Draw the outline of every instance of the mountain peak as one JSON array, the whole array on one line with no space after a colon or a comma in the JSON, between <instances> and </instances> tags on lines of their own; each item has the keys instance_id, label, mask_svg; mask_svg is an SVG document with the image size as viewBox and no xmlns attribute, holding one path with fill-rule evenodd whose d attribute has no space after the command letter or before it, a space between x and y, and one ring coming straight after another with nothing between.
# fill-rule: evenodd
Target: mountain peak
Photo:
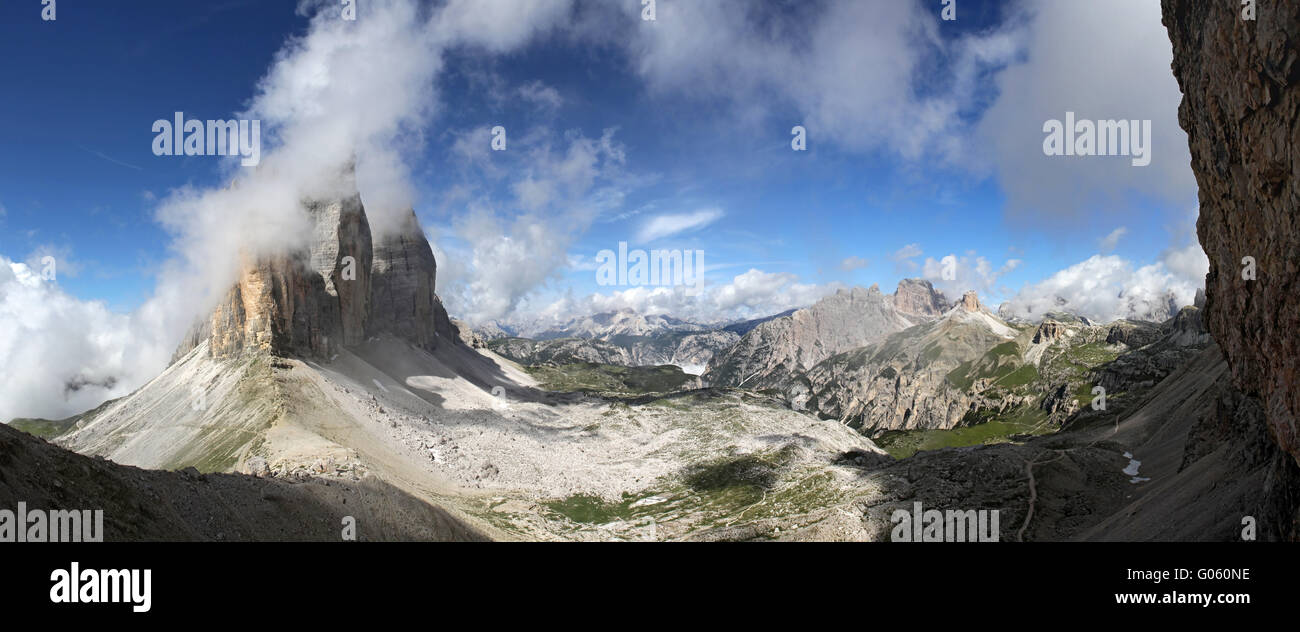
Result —
<instances>
[{"instance_id":1,"label":"mountain peak","mask_svg":"<svg viewBox=\"0 0 1300 632\"><path fill-rule=\"evenodd\" d=\"M437 265L413 210L406 217L396 233L375 242L359 194L333 199L303 201L303 207L312 221L312 233L307 247L277 255L244 258L238 279L207 320L199 322L185 337L172 361L209 339L209 353L216 358L231 357L250 350L282 355L330 357L342 346L358 345L374 334L389 333L424 349L432 349L439 338L457 340L456 331L434 291Z\"/></svg>"},{"instance_id":2,"label":"mountain peak","mask_svg":"<svg viewBox=\"0 0 1300 632\"><path fill-rule=\"evenodd\" d=\"M901 313L912 315L935 316L941 316L949 307L943 293L935 289L929 281L922 279L903 279L899 283L892 299L894 308Z\"/></svg>"}]
</instances>

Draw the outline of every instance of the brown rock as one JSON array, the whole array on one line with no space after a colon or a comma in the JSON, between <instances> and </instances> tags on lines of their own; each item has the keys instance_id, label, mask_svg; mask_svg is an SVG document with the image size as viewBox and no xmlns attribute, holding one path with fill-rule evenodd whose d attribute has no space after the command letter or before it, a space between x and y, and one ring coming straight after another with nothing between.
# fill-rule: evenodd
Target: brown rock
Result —
<instances>
[{"instance_id":1,"label":"brown rock","mask_svg":"<svg viewBox=\"0 0 1300 632\"><path fill-rule=\"evenodd\" d=\"M1173 70L1184 96L1179 111L1179 122L1186 131L1200 193L1199 238L1209 258L1205 323L1227 358L1235 386L1262 400L1272 436L1284 450L1300 461L1300 434L1296 422L1300 411L1300 231L1300 165L1295 148L1300 147L1300 6L1293 2L1259 2L1255 21L1242 20L1240 3L1206 2L1202 0L1162 0L1163 18L1173 45ZM1255 258L1256 280L1243 279L1243 257Z\"/></svg>"},{"instance_id":2,"label":"brown rock","mask_svg":"<svg viewBox=\"0 0 1300 632\"><path fill-rule=\"evenodd\" d=\"M1067 330L1064 324L1055 321L1045 320L1040 325L1033 339L1034 344L1053 341L1059 339L1064 336Z\"/></svg>"},{"instance_id":3,"label":"brown rock","mask_svg":"<svg viewBox=\"0 0 1300 632\"><path fill-rule=\"evenodd\" d=\"M918 279L905 279L900 281L892 300L895 310L903 314L930 316L941 316L949 307L942 293L935 289L929 281Z\"/></svg>"}]
</instances>

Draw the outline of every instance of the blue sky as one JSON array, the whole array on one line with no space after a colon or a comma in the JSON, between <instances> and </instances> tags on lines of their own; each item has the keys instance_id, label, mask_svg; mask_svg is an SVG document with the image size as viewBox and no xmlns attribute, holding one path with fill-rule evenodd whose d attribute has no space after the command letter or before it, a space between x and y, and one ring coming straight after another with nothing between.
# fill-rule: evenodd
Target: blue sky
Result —
<instances>
[{"instance_id":1,"label":"blue sky","mask_svg":"<svg viewBox=\"0 0 1300 632\"><path fill-rule=\"evenodd\" d=\"M238 110L288 34L305 27L292 1L196 2L137 1L116 3L64 0L58 3L55 22L40 21L40 2L7 2L0 6L0 48L7 62L0 70L8 97L0 100L6 150L0 157L0 202L7 211L0 222L0 254L19 261L43 247L64 254L82 269L59 280L66 290L81 298L103 300L121 312L134 309L152 294L156 265L167 256L168 236L154 220L149 192L156 196L187 183L210 184L217 176L212 159L161 157L152 155L150 124L179 109L206 118L224 118Z\"/></svg>"},{"instance_id":2,"label":"blue sky","mask_svg":"<svg viewBox=\"0 0 1300 632\"><path fill-rule=\"evenodd\" d=\"M449 159L438 132L500 123L513 130L537 126L595 136L612 127L627 153L626 171L647 181L630 188L617 214L643 212L625 221L598 221L572 245L575 253L590 256L623 240L643 247L704 248L718 275L738 274L751 267L793 273L809 283L880 284L888 290L905 270L887 257L909 243L937 256L976 250L998 265L1010 257L1025 261L998 284L1013 289L1096 253L1097 241L1117 227L1115 212L1099 213L1062 230L1020 227L1003 212L1006 200L995 179L953 168L899 164L889 153L845 151L813 132L808 153L790 152L788 128L803 121L800 112L778 101L758 124L740 123L724 99L652 92L613 46L575 44L542 37L512 55L488 59L468 52L453 60L441 81L447 106L429 125L433 140L419 157L417 207L426 223L445 221L437 202ZM0 252L17 261L47 249L67 257L76 273L61 280L62 287L79 298L104 300L116 310L131 311L151 295L156 265L167 256L168 236L153 219L155 197L184 184L212 185L219 177L214 159L153 156L149 124L177 110L203 118L224 118L243 107L287 36L308 28L292 1L183 3L163 2L102 3L64 0L55 23L40 22L38 9L12 1L0 9L0 32L7 61L0 77L17 97L0 101L10 150L0 160L0 202L6 210ZM1123 199L1126 234L1115 253L1139 261L1150 260L1169 239L1167 227L1185 210L1164 200ZM637 224L648 213L689 213L718 208L724 217L703 229L650 244L636 244ZM953 40L999 27L1011 5L962 1L958 21L936 30L941 37ZM508 88L538 81L564 99L555 111L515 99L490 104L484 75ZM550 287L595 291L594 275L585 269L566 274ZM867 260L866 267L846 271L841 263L851 256ZM994 96L991 83L976 95L985 102ZM772 2L773 12L798 12Z\"/></svg>"},{"instance_id":3,"label":"blue sky","mask_svg":"<svg viewBox=\"0 0 1300 632\"><path fill-rule=\"evenodd\" d=\"M44 254L59 261L59 277L41 289L69 302L71 314L112 313L139 329L158 330L150 365L217 288L182 300L167 284L193 285L168 269L201 266L194 254L223 221L257 238L292 237L258 224L260 212L200 203L228 180L247 176L229 158L153 156L151 124L178 111L203 120L250 112L264 119L266 152L329 161L331 133L355 144L372 174L360 174L363 199L376 219L414 206L439 258L439 290L454 316L478 321L562 317L618 306L723 321L807 304L840 287L878 283L888 293L902 277L925 275L951 295L973 288L993 307L1006 299L1028 311L1060 296L1100 318L1122 316L1116 295L1157 297L1171 291L1187 302L1205 268L1192 232L1196 197L1157 2L1033 3L958 0L958 20L941 21L939 0L827 1L658 0L656 21L641 21L639 2L454 0L411 7L406 0L361 0L356 23L342 24L336 3L263 0L212 2L59 0L56 21L41 22L39 0L0 5L1 101L0 258L35 269ZM710 293L703 299L598 285L590 260L624 240L633 248L704 249ZM1133 169L1124 157L1044 157L1042 125L1070 110L1092 118L1151 119L1155 135L1152 166ZM687 224L691 216L710 221L646 242L649 224ZM935 263L948 254L961 261L957 281L939 278ZM808 152L792 152L790 129L797 124L808 129ZM488 129L506 127L509 149L490 152ZM61 336L26 323L24 337ZM11 290L9 313L22 313Z\"/></svg>"}]
</instances>

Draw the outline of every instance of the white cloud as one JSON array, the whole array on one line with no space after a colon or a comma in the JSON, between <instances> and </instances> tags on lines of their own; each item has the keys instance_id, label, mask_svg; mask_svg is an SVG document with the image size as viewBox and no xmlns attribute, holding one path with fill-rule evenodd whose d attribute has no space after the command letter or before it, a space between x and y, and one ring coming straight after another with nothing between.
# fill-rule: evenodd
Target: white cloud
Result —
<instances>
[{"instance_id":1,"label":"white cloud","mask_svg":"<svg viewBox=\"0 0 1300 632\"><path fill-rule=\"evenodd\" d=\"M1194 242L1180 248L1172 248L1166 251L1162 256L1161 262L1173 275L1199 288L1203 288L1205 277L1209 270L1209 261L1200 244Z\"/></svg>"},{"instance_id":2,"label":"white cloud","mask_svg":"<svg viewBox=\"0 0 1300 632\"><path fill-rule=\"evenodd\" d=\"M154 375L169 355L175 342L157 328L156 313L148 309L131 316L112 313L103 303L80 301L63 292L55 283L40 279L41 270L0 257L0 356L6 360L0 366L0 424L16 417L64 418L96 406L107 398L123 396Z\"/></svg>"},{"instance_id":3,"label":"white cloud","mask_svg":"<svg viewBox=\"0 0 1300 632\"><path fill-rule=\"evenodd\" d=\"M1128 231L1127 227L1120 226L1099 241L1099 250L1103 253L1108 253L1114 250L1117 246L1120 239L1126 235Z\"/></svg>"},{"instance_id":4,"label":"white cloud","mask_svg":"<svg viewBox=\"0 0 1300 632\"><path fill-rule=\"evenodd\" d=\"M1153 320L1162 320L1170 315L1170 310L1193 303L1197 289L1202 288L1208 261L1201 267L1193 250L1199 251L1199 246L1189 246L1189 249L1172 251L1164 260L1149 265L1138 267L1132 262L1116 255L1095 255L1086 260L1068 267L1037 283L1027 285L1002 305L1002 309L1010 314L1031 320L1039 320L1049 311L1066 311L1104 322L1122 318ZM1170 268L1172 262L1178 269ZM1203 252L1198 259L1204 260Z\"/></svg>"},{"instance_id":5,"label":"white cloud","mask_svg":"<svg viewBox=\"0 0 1300 632\"><path fill-rule=\"evenodd\" d=\"M1024 59L996 74L997 97L981 119L976 137L982 151L968 160L973 169L991 160L1011 211L1023 222L1056 224L1064 217L1079 217L1083 209L1116 206L1115 201L1133 192L1180 202L1194 199L1196 192L1186 136L1177 121L1181 92L1170 70L1173 49L1161 19L1160 2L1123 0L1094 0L1087 2L1023 2L1025 28L1021 31ZM1065 157L1044 155L1042 125L1050 119L1064 120L1067 112L1075 112L1077 119L1102 120L1108 119L1151 120L1152 128L1151 165L1135 168L1127 157Z\"/></svg>"},{"instance_id":6,"label":"white cloud","mask_svg":"<svg viewBox=\"0 0 1300 632\"><path fill-rule=\"evenodd\" d=\"M937 260L931 257L927 257L922 267L922 277L928 280L951 301L961 297L965 292L973 290L984 296L986 300L991 291L995 291L997 282L1001 277L1019 267L1023 261L1016 259L1009 259L996 269L986 257L969 254L958 257L953 253L952 279L945 279L945 257Z\"/></svg>"},{"instance_id":7,"label":"white cloud","mask_svg":"<svg viewBox=\"0 0 1300 632\"><path fill-rule=\"evenodd\" d=\"M891 259L898 262L917 257L924 253L917 243L912 243L904 246L891 255Z\"/></svg>"},{"instance_id":8,"label":"white cloud","mask_svg":"<svg viewBox=\"0 0 1300 632\"><path fill-rule=\"evenodd\" d=\"M814 144L823 140L854 150L876 150L910 159L945 158L960 152L964 125L961 115L980 87L980 72L1004 62L1017 51L1012 40L1001 33L970 35L948 43L939 37L937 14L914 2L864 2L856 0L793 4L789 10L773 11L770 4L745 0L716 0L661 3L655 24L610 37L625 42L632 63L654 92L681 94L703 100L719 99L731 104L739 119L767 126L772 115L796 109ZM947 88L939 91L919 89L918 73ZM623 11L631 14L638 8L629 2ZM935 64L934 59L953 59L953 64Z\"/></svg>"},{"instance_id":9,"label":"white cloud","mask_svg":"<svg viewBox=\"0 0 1300 632\"><path fill-rule=\"evenodd\" d=\"M851 256L841 261L840 265L840 269L844 271L849 272L867 267L869 264L868 260L857 256Z\"/></svg>"},{"instance_id":10,"label":"white cloud","mask_svg":"<svg viewBox=\"0 0 1300 632\"><path fill-rule=\"evenodd\" d=\"M904 275L912 274L919 270L920 266L914 259L922 255L923 251L918 244L913 243L904 246L890 255L889 258L895 262L895 271Z\"/></svg>"},{"instance_id":11,"label":"white cloud","mask_svg":"<svg viewBox=\"0 0 1300 632\"><path fill-rule=\"evenodd\" d=\"M692 213L674 214L665 214L654 217L644 223L637 234L636 239L639 243L646 243L704 227L716 221L725 215L722 210L715 208L705 208Z\"/></svg>"},{"instance_id":12,"label":"white cloud","mask_svg":"<svg viewBox=\"0 0 1300 632\"><path fill-rule=\"evenodd\" d=\"M577 131L566 132L563 139L539 129L518 140L518 150L503 152L501 169L515 175L510 199L498 200L485 190L465 194L471 201L445 225L438 227L431 241L439 264L438 291L453 316L475 322L497 320L515 311L521 301L554 280L574 261L569 252L570 245L605 211L622 203L618 183L625 158L622 145L615 139L613 130L604 130L599 138L590 138Z\"/></svg>"},{"instance_id":13,"label":"white cloud","mask_svg":"<svg viewBox=\"0 0 1300 632\"><path fill-rule=\"evenodd\" d=\"M524 84L518 88L518 94L524 100L534 105L551 110L557 109L563 105L564 99L555 88L547 85L539 80L535 80Z\"/></svg>"}]
</instances>

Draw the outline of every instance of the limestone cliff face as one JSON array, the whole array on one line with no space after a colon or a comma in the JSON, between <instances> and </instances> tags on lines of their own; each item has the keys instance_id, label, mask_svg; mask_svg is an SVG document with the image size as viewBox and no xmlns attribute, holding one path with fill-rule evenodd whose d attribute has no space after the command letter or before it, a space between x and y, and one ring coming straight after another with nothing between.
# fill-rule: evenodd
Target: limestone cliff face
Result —
<instances>
[{"instance_id":1,"label":"limestone cliff face","mask_svg":"<svg viewBox=\"0 0 1300 632\"><path fill-rule=\"evenodd\" d=\"M434 349L441 339L455 345L459 335L434 291L437 264L412 210L399 232L375 244L359 194L341 199L306 201L303 208L311 220L312 232L305 248L244 261L238 279L207 320L196 324L183 340L173 360L178 359L207 339L210 353L215 358L233 357L247 351L266 352L277 355L331 358L341 347L357 345L372 336L393 335L425 349Z\"/></svg>"},{"instance_id":2,"label":"limestone cliff face","mask_svg":"<svg viewBox=\"0 0 1300 632\"><path fill-rule=\"evenodd\" d=\"M1163 18L1173 45L1173 70L1184 96L1179 111L1179 123L1186 130L1200 193L1199 237L1209 259L1205 323L1226 356L1235 386L1261 400L1275 441L1300 462L1300 433L1296 424L1300 409L1300 233L1300 166L1296 148L1300 146L1300 4L1289 2L1257 2L1255 21L1243 20L1239 3L1206 2L1202 0L1162 0ZM1244 257L1254 258L1255 279L1243 278Z\"/></svg>"},{"instance_id":3,"label":"limestone cliff face","mask_svg":"<svg viewBox=\"0 0 1300 632\"><path fill-rule=\"evenodd\" d=\"M892 299L893 305L896 311L906 314L934 317L939 317L948 310L950 306L941 292L935 289L930 282L922 279L905 279L900 282Z\"/></svg>"},{"instance_id":4,"label":"limestone cliff face","mask_svg":"<svg viewBox=\"0 0 1300 632\"><path fill-rule=\"evenodd\" d=\"M435 292L436 274L436 260L412 209L407 215L397 232L380 240L375 246L372 274L372 306L369 330L371 334L390 333L424 348L434 348L439 337L454 340L459 336Z\"/></svg>"},{"instance_id":5,"label":"limestone cliff face","mask_svg":"<svg viewBox=\"0 0 1300 632\"><path fill-rule=\"evenodd\" d=\"M337 321L337 311L324 298L323 282L307 268L300 256L286 256L265 259L243 266L239 280L215 309L210 322L210 352L213 357L228 357L240 354L246 349L270 352L279 355L327 355L331 350L330 326Z\"/></svg>"},{"instance_id":6,"label":"limestone cliff face","mask_svg":"<svg viewBox=\"0 0 1300 632\"><path fill-rule=\"evenodd\" d=\"M325 324L327 330L336 331L344 345L356 345L365 338L371 295L372 242L369 226L359 194L343 200L315 201L307 204L307 209L313 221L314 231L310 244L310 268L322 279L324 292L338 304L338 321Z\"/></svg>"},{"instance_id":7,"label":"limestone cliff face","mask_svg":"<svg viewBox=\"0 0 1300 632\"><path fill-rule=\"evenodd\" d=\"M876 342L891 334L936 318L925 311L936 301L942 301L942 296L918 299L920 284L904 282L893 297L884 295L877 286L842 290L788 316L764 322L747 333L730 349L713 356L702 379L710 385L744 387L754 389L784 386L792 375L804 371L831 356ZM900 304L912 311L904 312L896 308Z\"/></svg>"}]
</instances>

